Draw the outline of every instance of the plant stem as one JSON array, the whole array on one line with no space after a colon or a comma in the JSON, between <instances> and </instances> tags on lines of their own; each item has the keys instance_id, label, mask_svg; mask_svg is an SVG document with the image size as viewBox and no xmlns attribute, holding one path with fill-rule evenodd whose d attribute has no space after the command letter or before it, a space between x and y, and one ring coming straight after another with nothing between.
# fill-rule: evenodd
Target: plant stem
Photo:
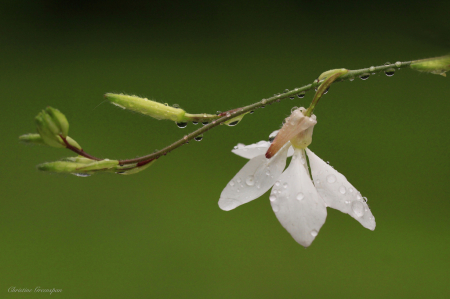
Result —
<instances>
[{"instance_id":1,"label":"plant stem","mask_svg":"<svg viewBox=\"0 0 450 299\"><path fill-rule=\"evenodd\" d=\"M286 92L260 101L253 104L236 109L231 110L230 116L225 116L219 117L225 113L219 115L217 119L193 132L184 136L184 137L163 149L151 154L132 159L119 160L119 165L131 164L153 160L165 155L175 149L185 144L196 137L229 120L238 116L273 103L296 95L302 92L305 92L314 89L323 83L323 81L319 82L316 80L312 83ZM341 76L335 81L332 83L340 82L355 78L366 73L371 74L375 72L381 72L391 68L395 68L398 69L408 67L411 63L410 61L367 68L356 70L349 70L347 74ZM67 146L67 148L83 156L96 160L101 160L75 148Z\"/></svg>"}]
</instances>

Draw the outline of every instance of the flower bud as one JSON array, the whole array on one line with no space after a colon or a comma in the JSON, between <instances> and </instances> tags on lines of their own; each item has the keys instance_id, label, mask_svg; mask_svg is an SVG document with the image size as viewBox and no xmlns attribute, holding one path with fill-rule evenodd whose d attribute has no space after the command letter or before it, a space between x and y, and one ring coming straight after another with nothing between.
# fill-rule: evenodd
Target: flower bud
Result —
<instances>
[{"instance_id":1,"label":"flower bud","mask_svg":"<svg viewBox=\"0 0 450 299\"><path fill-rule=\"evenodd\" d=\"M127 109L144 114L160 120L165 119L171 120L177 122L185 122L186 120L184 116L186 112L182 109L164 105L164 104L144 98L139 97L120 94L106 93L105 98L109 100L113 104L124 109Z\"/></svg>"},{"instance_id":2,"label":"flower bud","mask_svg":"<svg viewBox=\"0 0 450 299\"><path fill-rule=\"evenodd\" d=\"M64 143L60 136L67 137L69 126L68 122L65 116L58 110L51 107L47 107L46 109L42 111L36 116L35 121L37 126L37 130L41 137L44 142L48 145L53 147L62 148L66 147Z\"/></svg>"},{"instance_id":3,"label":"flower bud","mask_svg":"<svg viewBox=\"0 0 450 299\"><path fill-rule=\"evenodd\" d=\"M446 76L446 72L450 70L450 55L445 56L427 59L412 61L411 65L410 66L411 68L420 71L429 72L435 74L441 75L445 77Z\"/></svg>"},{"instance_id":4,"label":"flower bud","mask_svg":"<svg viewBox=\"0 0 450 299\"><path fill-rule=\"evenodd\" d=\"M107 171L117 166L119 161L115 160L109 160L107 159L99 161L95 161L84 157L79 156L77 157L72 157L66 158L60 161L51 162L43 163L37 166L38 170L45 171L55 172L60 173L75 173L92 174L96 172L103 171Z\"/></svg>"}]
</instances>

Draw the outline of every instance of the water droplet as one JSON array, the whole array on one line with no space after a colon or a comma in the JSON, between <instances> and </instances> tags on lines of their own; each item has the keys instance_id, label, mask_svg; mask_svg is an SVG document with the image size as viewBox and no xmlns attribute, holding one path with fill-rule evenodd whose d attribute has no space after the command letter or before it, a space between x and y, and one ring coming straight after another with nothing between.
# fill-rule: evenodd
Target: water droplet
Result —
<instances>
[{"instance_id":1,"label":"water droplet","mask_svg":"<svg viewBox=\"0 0 450 299\"><path fill-rule=\"evenodd\" d=\"M329 86L324 92L323 94L327 94L330 88Z\"/></svg>"},{"instance_id":2,"label":"water droplet","mask_svg":"<svg viewBox=\"0 0 450 299\"><path fill-rule=\"evenodd\" d=\"M193 125L197 125L199 123L197 121L193 121L192 123Z\"/></svg>"},{"instance_id":3,"label":"water droplet","mask_svg":"<svg viewBox=\"0 0 450 299\"><path fill-rule=\"evenodd\" d=\"M362 197L360 193L356 194L357 201L358 200L362 200Z\"/></svg>"},{"instance_id":4,"label":"water droplet","mask_svg":"<svg viewBox=\"0 0 450 299\"><path fill-rule=\"evenodd\" d=\"M239 177L236 181L238 182L236 183L240 183L242 181Z\"/></svg>"},{"instance_id":5,"label":"water droplet","mask_svg":"<svg viewBox=\"0 0 450 299\"><path fill-rule=\"evenodd\" d=\"M396 67L401 67L402 63L399 61L398 60L395 64Z\"/></svg>"},{"instance_id":6,"label":"water droplet","mask_svg":"<svg viewBox=\"0 0 450 299\"><path fill-rule=\"evenodd\" d=\"M272 207L274 212L278 212L279 211L279 207L276 205L275 205Z\"/></svg>"},{"instance_id":7,"label":"water droplet","mask_svg":"<svg viewBox=\"0 0 450 299\"><path fill-rule=\"evenodd\" d=\"M276 195L272 194L269 196L269 200L273 202L274 201L277 199Z\"/></svg>"},{"instance_id":8,"label":"water droplet","mask_svg":"<svg viewBox=\"0 0 450 299\"><path fill-rule=\"evenodd\" d=\"M352 77L353 78L349 78L349 81L354 81L354 78Z\"/></svg>"},{"instance_id":9,"label":"water droplet","mask_svg":"<svg viewBox=\"0 0 450 299\"><path fill-rule=\"evenodd\" d=\"M71 173L71 174L76 176L79 177L90 177L91 175L92 174L82 173Z\"/></svg>"},{"instance_id":10,"label":"water droplet","mask_svg":"<svg viewBox=\"0 0 450 299\"><path fill-rule=\"evenodd\" d=\"M203 138L203 134L199 135L195 137L194 138L195 141L201 141Z\"/></svg>"},{"instance_id":11,"label":"water droplet","mask_svg":"<svg viewBox=\"0 0 450 299\"><path fill-rule=\"evenodd\" d=\"M392 64L390 62L386 62L384 65L387 66Z\"/></svg>"},{"instance_id":12,"label":"water droplet","mask_svg":"<svg viewBox=\"0 0 450 299\"><path fill-rule=\"evenodd\" d=\"M232 181L230 181L229 185L232 186L234 186L236 184Z\"/></svg>"},{"instance_id":13,"label":"water droplet","mask_svg":"<svg viewBox=\"0 0 450 299\"><path fill-rule=\"evenodd\" d=\"M347 200L346 199L345 204L350 204L350 202L351 201Z\"/></svg>"},{"instance_id":14,"label":"water droplet","mask_svg":"<svg viewBox=\"0 0 450 299\"><path fill-rule=\"evenodd\" d=\"M283 186L283 188L287 189L288 187L288 183L284 183Z\"/></svg>"},{"instance_id":15,"label":"water droplet","mask_svg":"<svg viewBox=\"0 0 450 299\"><path fill-rule=\"evenodd\" d=\"M304 98L305 96L305 92L304 91L298 94L297 95L298 98Z\"/></svg>"},{"instance_id":16,"label":"water droplet","mask_svg":"<svg viewBox=\"0 0 450 299\"><path fill-rule=\"evenodd\" d=\"M173 106L172 104L173 108L179 109L181 107L177 104L173 104Z\"/></svg>"},{"instance_id":17,"label":"water droplet","mask_svg":"<svg viewBox=\"0 0 450 299\"><path fill-rule=\"evenodd\" d=\"M331 174L326 177L328 178L326 178L328 183L335 183L336 181L336 176L332 174Z\"/></svg>"},{"instance_id":18,"label":"water droplet","mask_svg":"<svg viewBox=\"0 0 450 299\"><path fill-rule=\"evenodd\" d=\"M253 114L255 112L253 110L249 112L249 114Z\"/></svg>"},{"instance_id":19,"label":"water droplet","mask_svg":"<svg viewBox=\"0 0 450 299\"><path fill-rule=\"evenodd\" d=\"M226 117L230 117L231 115L230 111L229 113L228 111L226 114Z\"/></svg>"},{"instance_id":20,"label":"water droplet","mask_svg":"<svg viewBox=\"0 0 450 299\"><path fill-rule=\"evenodd\" d=\"M318 233L316 230L312 230L311 233L312 236L315 237L319 234Z\"/></svg>"},{"instance_id":21,"label":"water droplet","mask_svg":"<svg viewBox=\"0 0 450 299\"><path fill-rule=\"evenodd\" d=\"M299 194L298 192L296 199L300 201L304 198L304 195L301 191Z\"/></svg>"},{"instance_id":22,"label":"water droplet","mask_svg":"<svg viewBox=\"0 0 450 299\"><path fill-rule=\"evenodd\" d=\"M352 209L356 216L358 217L362 217L364 214L364 207L362 203L358 201L354 201L352 204Z\"/></svg>"},{"instance_id":23,"label":"water droplet","mask_svg":"<svg viewBox=\"0 0 450 299\"><path fill-rule=\"evenodd\" d=\"M364 203L367 203L368 200L367 197L363 197L362 199Z\"/></svg>"},{"instance_id":24,"label":"water droplet","mask_svg":"<svg viewBox=\"0 0 450 299\"><path fill-rule=\"evenodd\" d=\"M236 192L239 193L241 191L238 189L236 189Z\"/></svg>"},{"instance_id":25,"label":"water droplet","mask_svg":"<svg viewBox=\"0 0 450 299\"><path fill-rule=\"evenodd\" d=\"M349 190L350 193L353 193L353 189L351 187Z\"/></svg>"},{"instance_id":26,"label":"water droplet","mask_svg":"<svg viewBox=\"0 0 450 299\"><path fill-rule=\"evenodd\" d=\"M256 188L257 186L257 189L259 189L261 188L260 184L257 184Z\"/></svg>"},{"instance_id":27,"label":"water droplet","mask_svg":"<svg viewBox=\"0 0 450 299\"><path fill-rule=\"evenodd\" d=\"M254 181L254 177L253 175L249 175L246 180L246 184L249 186L253 186L255 182Z\"/></svg>"},{"instance_id":28,"label":"water droplet","mask_svg":"<svg viewBox=\"0 0 450 299\"><path fill-rule=\"evenodd\" d=\"M284 93L285 91L285 93L289 92L289 89L285 89Z\"/></svg>"},{"instance_id":29,"label":"water droplet","mask_svg":"<svg viewBox=\"0 0 450 299\"><path fill-rule=\"evenodd\" d=\"M299 108L295 106L291 108L291 113L292 113Z\"/></svg>"},{"instance_id":30,"label":"water droplet","mask_svg":"<svg viewBox=\"0 0 450 299\"><path fill-rule=\"evenodd\" d=\"M265 174L268 175L270 175L270 170L267 170Z\"/></svg>"},{"instance_id":31,"label":"water droplet","mask_svg":"<svg viewBox=\"0 0 450 299\"><path fill-rule=\"evenodd\" d=\"M187 126L187 122L178 122L176 123L179 128L185 128Z\"/></svg>"},{"instance_id":32,"label":"water droplet","mask_svg":"<svg viewBox=\"0 0 450 299\"><path fill-rule=\"evenodd\" d=\"M276 181L275 184L275 186L278 186L276 187L280 186L280 181Z\"/></svg>"},{"instance_id":33,"label":"water droplet","mask_svg":"<svg viewBox=\"0 0 450 299\"><path fill-rule=\"evenodd\" d=\"M220 115L222 112L223 111L216 111L216 115Z\"/></svg>"},{"instance_id":34,"label":"water droplet","mask_svg":"<svg viewBox=\"0 0 450 299\"><path fill-rule=\"evenodd\" d=\"M372 65L369 69L370 72L374 72L375 71L375 67L373 66Z\"/></svg>"},{"instance_id":35,"label":"water droplet","mask_svg":"<svg viewBox=\"0 0 450 299\"><path fill-rule=\"evenodd\" d=\"M168 103L164 103L165 106L169 106Z\"/></svg>"},{"instance_id":36,"label":"water droplet","mask_svg":"<svg viewBox=\"0 0 450 299\"><path fill-rule=\"evenodd\" d=\"M266 101L268 100L264 99L260 102L264 105L268 102Z\"/></svg>"},{"instance_id":37,"label":"water droplet","mask_svg":"<svg viewBox=\"0 0 450 299\"><path fill-rule=\"evenodd\" d=\"M184 140L188 140L188 136L186 134L183 138Z\"/></svg>"},{"instance_id":38,"label":"water droplet","mask_svg":"<svg viewBox=\"0 0 450 299\"><path fill-rule=\"evenodd\" d=\"M364 73L359 76L361 78L359 79L366 80L369 78L370 74L368 73Z\"/></svg>"},{"instance_id":39,"label":"water droplet","mask_svg":"<svg viewBox=\"0 0 450 299\"><path fill-rule=\"evenodd\" d=\"M203 122L202 121L202 125L204 125L204 126L209 124L209 122L207 121Z\"/></svg>"},{"instance_id":40,"label":"water droplet","mask_svg":"<svg viewBox=\"0 0 450 299\"><path fill-rule=\"evenodd\" d=\"M385 74L390 77L394 75L395 74L395 70L394 68L390 68L386 70L385 69Z\"/></svg>"},{"instance_id":41,"label":"water droplet","mask_svg":"<svg viewBox=\"0 0 450 299\"><path fill-rule=\"evenodd\" d=\"M236 126L239 122L239 120L232 122L227 125L229 126Z\"/></svg>"},{"instance_id":42,"label":"water droplet","mask_svg":"<svg viewBox=\"0 0 450 299\"><path fill-rule=\"evenodd\" d=\"M292 100L296 99L295 98L295 97L296 96L292 95L288 97Z\"/></svg>"},{"instance_id":43,"label":"water droplet","mask_svg":"<svg viewBox=\"0 0 450 299\"><path fill-rule=\"evenodd\" d=\"M341 194L345 194L346 192L346 188L343 186L342 185L339 189L339 191Z\"/></svg>"}]
</instances>

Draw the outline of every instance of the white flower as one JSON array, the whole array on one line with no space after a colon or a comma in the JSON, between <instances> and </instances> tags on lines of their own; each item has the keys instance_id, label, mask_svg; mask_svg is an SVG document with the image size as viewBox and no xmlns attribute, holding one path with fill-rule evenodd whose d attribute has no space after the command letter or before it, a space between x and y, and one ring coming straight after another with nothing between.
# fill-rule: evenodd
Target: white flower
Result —
<instances>
[{"instance_id":1,"label":"white flower","mask_svg":"<svg viewBox=\"0 0 450 299\"><path fill-rule=\"evenodd\" d=\"M273 186L269 199L276 216L283 226L299 244L308 247L317 235L326 218L326 207L334 208L353 217L365 227L371 230L375 230L375 220L365 200L357 190L349 183L345 177L317 156L313 152L306 148L311 142L313 128L316 123L315 116L307 117L303 115L304 107L294 111L276 137L273 143L263 141L247 146L240 144L231 151L250 160L227 185L220 195L219 204L221 209L228 211L248 202L261 196ZM287 169L283 172L286 165L286 157L292 155L292 160ZM305 153L308 157L311 170L312 182L308 169Z\"/></svg>"}]
</instances>

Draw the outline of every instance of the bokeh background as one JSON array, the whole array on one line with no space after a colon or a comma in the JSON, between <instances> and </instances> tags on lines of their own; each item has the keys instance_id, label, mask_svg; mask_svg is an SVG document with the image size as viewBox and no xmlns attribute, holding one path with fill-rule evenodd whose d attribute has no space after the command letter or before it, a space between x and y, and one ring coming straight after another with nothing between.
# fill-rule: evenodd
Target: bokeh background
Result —
<instances>
[{"instance_id":1,"label":"bokeh background","mask_svg":"<svg viewBox=\"0 0 450 299\"><path fill-rule=\"evenodd\" d=\"M267 138L290 112L292 106L308 106L314 94L310 92L304 99L285 100L249 115L236 127L221 126L205 134L203 141L191 143L158 160L151 168L134 176L98 175L87 178L39 173L34 165L73 155L65 150L19 144L18 135L35 131L34 116L48 104L61 110L71 122L70 134L91 154L106 158L132 158L162 148L197 128L191 124L181 130L171 121L159 121L114 107L102 100L105 92L125 92L180 106L191 113L213 113L239 107L311 82L324 70L343 67L351 69L443 55L450 52L449 1L416 1L333 3L322 1L84 1L10 1L0 2L1 175L0 190L0 298L28 298L48 295L8 293L8 288L56 288L64 290L51 297L72 298L444 298L450 297L449 139L450 79L403 69L390 78L381 73L364 80L334 84L318 105L312 150L339 171L367 197L378 226L374 232L365 229L352 218L330 208L326 222L311 247L304 249L281 227L271 209L267 195L227 213L218 208L217 202L222 189L247 161L229 152L239 142L250 144Z\"/></svg>"}]
</instances>

